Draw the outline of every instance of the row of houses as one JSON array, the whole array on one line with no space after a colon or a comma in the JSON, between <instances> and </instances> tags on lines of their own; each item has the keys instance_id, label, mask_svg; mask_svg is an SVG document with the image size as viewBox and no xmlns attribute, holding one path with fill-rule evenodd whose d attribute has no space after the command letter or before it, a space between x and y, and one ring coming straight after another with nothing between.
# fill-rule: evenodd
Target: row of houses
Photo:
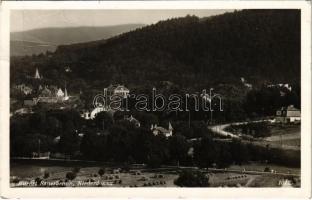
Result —
<instances>
[{"instance_id":1,"label":"row of houses","mask_svg":"<svg viewBox=\"0 0 312 200\"><path fill-rule=\"evenodd\" d=\"M70 98L67 91L66 87L64 88L64 92L62 89L52 85L53 86L45 86L43 87L40 85L36 96L31 98L31 97L24 99L24 106L33 106L40 102L43 103L56 103L66 101Z\"/></svg>"},{"instance_id":2,"label":"row of houses","mask_svg":"<svg viewBox=\"0 0 312 200\"><path fill-rule=\"evenodd\" d=\"M54 85L39 85L38 88L35 88L31 85L27 85L23 83L24 84L19 84L14 86L14 88L18 90L23 94L27 96L29 96L24 99L24 105L27 106L31 106L35 105L39 102L50 103L56 103L61 101L65 101L69 99L69 96L67 91L66 84L63 92L62 88L61 88ZM40 74L38 68L36 68L35 75L29 78L37 79L41 79L44 78Z\"/></svg>"}]
</instances>

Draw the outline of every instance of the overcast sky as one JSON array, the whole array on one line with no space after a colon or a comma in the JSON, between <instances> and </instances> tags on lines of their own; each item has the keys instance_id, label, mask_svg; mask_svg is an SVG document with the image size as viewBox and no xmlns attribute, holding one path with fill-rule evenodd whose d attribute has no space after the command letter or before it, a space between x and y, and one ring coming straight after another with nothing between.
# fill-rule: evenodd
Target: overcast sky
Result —
<instances>
[{"instance_id":1,"label":"overcast sky","mask_svg":"<svg viewBox=\"0 0 312 200\"><path fill-rule=\"evenodd\" d=\"M194 15L200 17L204 17L221 14L225 12L230 12L233 10L87 10L20 10L16 10L11 12L11 31L21 31L40 28L51 27L64 27L87 26L105 26L123 24L135 23L150 24L155 23L160 20L164 20L169 18L186 16L187 14Z\"/></svg>"}]
</instances>

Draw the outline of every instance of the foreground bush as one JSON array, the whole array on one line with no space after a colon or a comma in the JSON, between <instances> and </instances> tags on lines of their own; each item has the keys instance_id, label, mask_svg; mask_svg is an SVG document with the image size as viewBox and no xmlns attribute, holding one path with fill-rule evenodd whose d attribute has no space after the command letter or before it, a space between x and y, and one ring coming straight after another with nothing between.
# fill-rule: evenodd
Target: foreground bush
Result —
<instances>
[{"instance_id":1,"label":"foreground bush","mask_svg":"<svg viewBox=\"0 0 312 200\"><path fill-rule=\"evenodd\" d=\"M102 177L104 175L105 171L103 168L100 168L98 172L98 174Z\"/></svg>"},{"instance_id":2,"label":"foreground bush","mask_svg":"<svg viewBox=\"0 0 312 200\"><path fill-rule=\"evenodd\" d=\"M76 176L76 173L72 172L68 172L67 174L66 172L66 177L68 180L72 180L76 178L77 174Z\"/></svg>"},{"instance_id":3,"label":"foreground bush","mask_svg":"<svg viewBox=\"0 0 312 200\"><path fill-rule=\"evenodd\" d=\"M173 183L181 187L208 187L209 185L209 178L199 171L198 171L184 170L186 171L182 171L179 176Z\"/></svg>"},{"instance_id":4,"label":"foreground bush","mask_svg":"<svg viewBox=\"0 0 312 200\"><path fill-rule=\"evenodd\" d=\"M45 171L44 174L43 178L44 176L44 180L45 179L49 178L50 176L49 172Z\"/></svg>"}]
</instances>

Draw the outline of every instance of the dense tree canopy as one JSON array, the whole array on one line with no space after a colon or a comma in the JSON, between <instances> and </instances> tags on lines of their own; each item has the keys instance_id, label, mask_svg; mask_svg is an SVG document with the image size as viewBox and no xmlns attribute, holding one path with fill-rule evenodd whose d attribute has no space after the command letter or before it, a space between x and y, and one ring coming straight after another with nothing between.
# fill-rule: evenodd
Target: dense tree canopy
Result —
<instances>
[{"instance_id":1,"label":"dense tree canopy","mask_svg":"<svg viewBox=\"0 0 312 200\"><path fill-rule=\"evenodd\" d=\"M40 69L44 77L51 79L55 82L66 79L74 83L73 88L85 88L85 83L79 80L83 80L94 88L102 88L110 83L123 83L134 87L140 85L149 83L155 85L162 81L169 81L184 87L202 88L208 85L213 86L219 83L238 83L240 77L244 77L251 83L255 85L270 82L284 82L293 84L300 81L300 10L242 10L213 17L203 18L192 16L170 19L123 34L100 42L84 43L77 45L60 46L53 54L12 59L11 65L12 69L11 80L16 83L24 79L26 75L33 75L36 67ZM64 71L65 66L70 66L72 72L68 73Z\"/></svg>"}]
</instances>

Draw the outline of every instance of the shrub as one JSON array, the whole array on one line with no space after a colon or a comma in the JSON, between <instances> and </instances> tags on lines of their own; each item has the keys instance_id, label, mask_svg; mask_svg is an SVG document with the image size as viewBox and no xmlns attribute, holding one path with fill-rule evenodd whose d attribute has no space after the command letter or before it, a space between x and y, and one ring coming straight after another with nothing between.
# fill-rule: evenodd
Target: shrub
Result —
<instances>
[{"instance_id":1,"label":"shrub","mask_svg":"<svg viewBox=\"0 0 312 200\"><path fill-rule=\"evenodd\" d=\"M209 186L209 178L199 171L195 171L185 170L186 171L182 171L179 176L174 182L177 185L183 187L205 187Z\"/></svg>"},{"instance_id":2,"label":"shrub","mask_svg":"<svg viewBox=\"0 0 312 200\"><path fill-rule=\"evenodd\" d=\"M98 172L98 174L102 177L104 175L105 171L103 168L100 168Z\"/></svg>"},{"instance_id":3,"label":"shrub","mask_svg":"<svg viewBox=\"0 0 312 200\"><path fill-rule=\"evenodd\" d=\"M41 180L38 176L35 180L35 181L38 187L41 183L42 179Z\"/></svg>"},{"instance_id":4,"label":"shrub","mask_svg":"<svg viewBox=\"0 0 312 200\"><path fill-rule=\"evenodd\" d=\"M50 176L49 172L45 171L44 174L43 178L44 176L44 179L50 178L48 177Z\"/></svg>"},{"instance_id":5,"label":"shrub","mask_svg":"<svg viewBox=\"0 0 312 200\"><path fill-rule=\"evenodd\" d=\"M270 172L270 168L269 167L265 167L264 172Z\"/></svg>"},{"instance_id":6,"label":"shrub","mask_svg":"<svg viewBox=\"0 0 312 200\"><path fill-rule=\"evenodd\" d=\"M74 180L76 177L76 173L72 172L68 172L67 174L66 172L66 178L69 180Z\"/></svg>"},{"instance_id":7,"label":"shrub","mask_svg":"<svg viewBox=\"0 0 312 200\"><path fill-rule=\"evenodd\" d=\"M73 170L74 173L78 173L80 170L80 168L79 167L75 167Z\"/></svg>"},{"instance_id":8,"label":"shrub","mask_svg":"<svg viewBox=\"0 0 312 200\"><path fill-rule=\"evenodd\" d=\"M20 180L17 178L15 178L11 181L15 184L18 184Z\"/></svg>"}]
</instances>

